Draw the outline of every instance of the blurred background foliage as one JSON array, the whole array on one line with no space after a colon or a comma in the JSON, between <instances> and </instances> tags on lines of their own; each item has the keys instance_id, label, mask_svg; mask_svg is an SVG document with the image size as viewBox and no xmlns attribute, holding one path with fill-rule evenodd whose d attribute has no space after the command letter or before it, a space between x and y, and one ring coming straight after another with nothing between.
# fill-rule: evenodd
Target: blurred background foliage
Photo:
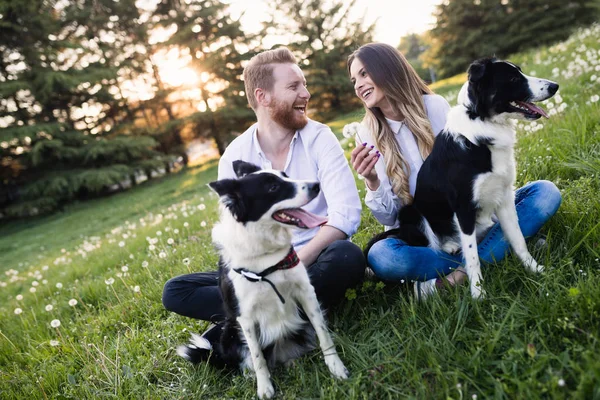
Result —
<instances>
[{"instance_id":1,"label":"blurred background foliage","mask_svg":"<svg viewBox=\"0 0 600 400\"><path fill-rule=\"evenodd\" d=\"M359 46L372 40L377 21L370 25L349 16L356 1L275 0L262 31L252 34L244 31L238 19L232 19L228 4L215 0L162 0L155 2L132 0L0 0L0 220L38 215L61 209L67 202L110 194L187 166L190 145L200 140L218 156L232 139L253 123L255 116L247 104L241 77L245 61L258 52L285 44L294 51L304 71L311 91L310 116L316 119L328 119L361 107L346 74L346 57ZM599 16L598 3L581 0L446 0L436 8L437 23L430 31L398 38L399 48L428 83L464 71L472 59L494 54L498 57L565 38L578 26L589 24ZM264 37L277 38L267 45Z\"/></svg>"}]
</instances>

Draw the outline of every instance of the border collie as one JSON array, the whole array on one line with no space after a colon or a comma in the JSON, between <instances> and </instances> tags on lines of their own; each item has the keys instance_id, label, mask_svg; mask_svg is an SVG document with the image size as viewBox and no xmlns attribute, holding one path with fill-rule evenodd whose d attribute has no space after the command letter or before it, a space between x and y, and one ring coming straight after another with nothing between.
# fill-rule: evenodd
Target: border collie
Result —
<instances>
[{"instance_id":1,"label":"border collie","mask_svg":"<svg viewBox=\"0 0 600 400\"><path fill-rule=\"evenodd\" d=\"M316 348L315 332L327 365L332 375L340 379L347 379L348 372L336 351L313 288L304 265L298 258L291 244L293 228L310 229L324 224L328 220L310 213L300 208L316 197L321 189L318 182L290 180L285 173L273 170L260 170L257 166L241 161L234 161L233 167L238 179L224 179L208 184L220 197L220 220L213 228L212 239L220 255L219 280L226 316L219 338L208 339L208 334L204 336L192 335L191 343L178 347L178 354L195 363L207 360L213 365L220 367L237 367L245 371L253 371L256 376L258 397L269 398L274 395L269 369L278 364L285 364Z\"/></svg>"},{"instance_id":2,"label":"border collie","mask_svg":"<svg viewBox=\"0 0 600 400\"><path fill-rule=\"evenodd\" d=\"M559 86L554 82L525 75L519 67L507 61L487 58L474 61L468 69L468 80L463 86L458 96L458 104L449 111L445 127L436 138L432 151L419 171L413 204L401 208L399 215L400 227L383 233L373 238L366 247L365 254L376 241L389 237L396 237L413 246L427 246L450 253L462 251L472 296L479 299L484 293L481 286L482 277L476 241L482 238L493 224L492 216L496 216L508 241L519 259L531 271L540 273L543 269L530 254L519 226L514 201L515 164L514 149L516 138L514 118L530 121L549 116L545 111L533 103L551 98L557 91Z\"/></svg>"}]
</instances>

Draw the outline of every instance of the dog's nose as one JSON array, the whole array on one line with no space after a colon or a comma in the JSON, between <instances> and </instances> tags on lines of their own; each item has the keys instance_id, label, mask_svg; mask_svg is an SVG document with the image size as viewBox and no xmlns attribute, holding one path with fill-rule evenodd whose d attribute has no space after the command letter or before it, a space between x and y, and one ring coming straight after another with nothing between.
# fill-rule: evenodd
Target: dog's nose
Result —
<instances>
[{"instance_id":1,"label":"dog's nose","mask_svg":"<svg viewBox=\"0 0 600 400\"><path fill-rule=\"evenodd\" d=\"M553 95L558 91L559 87L560 86L556 83L553 82L549 84L548 90L551 95Z\"/></svg>"},{"instance_id":2,"label":"dog's nose","mask_svg":"<svg viewBox=\"0 0 600 400\"><path fill-rule=\"evenodd\" d=\"M320 184L318 182L314 183L308 184L308 189L310 194L312 194L316 196L320 191Z\"/></svg>"}]
</instances>

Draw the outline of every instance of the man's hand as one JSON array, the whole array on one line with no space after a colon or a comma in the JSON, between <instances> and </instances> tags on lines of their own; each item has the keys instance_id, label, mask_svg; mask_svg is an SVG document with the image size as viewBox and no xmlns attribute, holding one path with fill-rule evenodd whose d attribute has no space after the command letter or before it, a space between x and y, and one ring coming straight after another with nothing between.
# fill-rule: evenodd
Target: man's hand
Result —
<instances>
[{"instance_id":1,"label":"man's hand","mask_svg":"<svg viewBox=\"0 0 600 400\"><path fill-rule=\"evenodd\" d=\"M297 252L299 258L304 264L307 267L316 261L319 254L328 246L336 240L343 240L347 238L347 235L343 232L336 228L328 225L324 225L319 230L317 234L303 247Z\"/></svg>"}]
</instances>

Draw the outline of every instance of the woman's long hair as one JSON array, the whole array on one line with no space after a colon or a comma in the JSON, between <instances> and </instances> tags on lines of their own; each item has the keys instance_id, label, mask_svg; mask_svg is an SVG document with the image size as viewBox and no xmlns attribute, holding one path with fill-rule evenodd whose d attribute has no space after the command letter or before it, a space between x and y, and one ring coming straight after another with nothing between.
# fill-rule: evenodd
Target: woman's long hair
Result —
<instances>
[{"instance_id":1,"label":"woman's long hair","mask_svg":"<svg viewBox=\"0 0 600 400\"><path fill-rule=\"evenodd\" d=\"M418 75L402 54L392 46L381 43L371 43L362 46L350 55L347 63L348 73L353 62L357 57L362 63L367 73L375 85L382 91L389 102L395 114L404 116L404 122L413 134L416 140L423 161L430 154L434 141L434 134L424 106L423 95L433 93ZM386 172L391 182L393 192L406 204L412 203L412 197L409 190L409 182L410 168L399 148L395 138L395 133L390 128L381 110L377 107L369 108L365 106L366 112L363 122L374 136L375 144L385 158Z\"/></svg>"}]
</instances>

